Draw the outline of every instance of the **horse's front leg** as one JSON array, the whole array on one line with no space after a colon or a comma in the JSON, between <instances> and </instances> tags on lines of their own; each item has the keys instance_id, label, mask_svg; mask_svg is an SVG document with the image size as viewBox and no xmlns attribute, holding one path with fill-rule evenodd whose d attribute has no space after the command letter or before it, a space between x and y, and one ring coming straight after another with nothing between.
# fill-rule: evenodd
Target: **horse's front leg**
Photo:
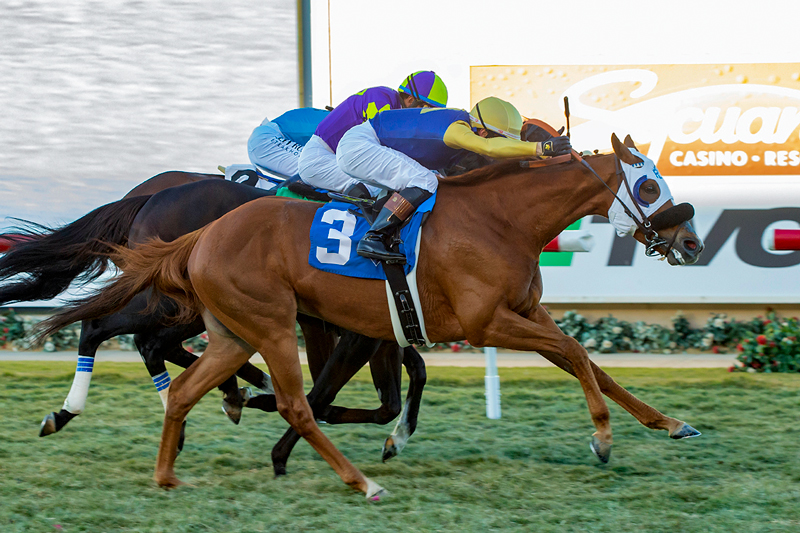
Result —
<instances>
[{"instance_id":1,"label":"horse's front leg","mask_svg":"<svg viewBox=\"0 0 800 533\"><path fill-rule=\"evenodd\" d=\"M668 430L670 438L679 439L699 436L702 434L683 421L665 415L636 397L617 383L595 363L591 362L591 366L601 390L604 394L631 414L643 425L651 429L662 430ZM566 372L575 375L571 365L565 358L555 352L539 351L541 355ZM551 323L556 327L555 323L547 312L540 305L531 317L541 323Z\"/></svg>"},{"instance_id":2,"label":"horse's front leg","mask_svg":"<svg viewBox=\"0 0 800 533\"><path fill-rule=\"evenodd\" d=\"M570 365L584 391L592 421L596 428L591 443L591 449L603 463L608 462L611 453L612 437L609 411L603 397L586 351L576 340L563 334L552 321L541 320L539 312L533 314L528 320L507 308L500 307L495 310L490 323L482 330L477 325L471 329L465 328L468 340L474 345L494 346L517 350L555 353L564 358Z\"/></svg>"}]
</instances>

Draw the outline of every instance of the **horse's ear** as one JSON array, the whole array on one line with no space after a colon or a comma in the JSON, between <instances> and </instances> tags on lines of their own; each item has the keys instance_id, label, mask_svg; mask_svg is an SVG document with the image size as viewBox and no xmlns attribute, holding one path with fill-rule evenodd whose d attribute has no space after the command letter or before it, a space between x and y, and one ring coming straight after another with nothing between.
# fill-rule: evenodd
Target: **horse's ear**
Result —
<instances>
[{"instance_id":1,"label":"horse's ear","mask_svg":"<svg viewBox=\"0 0 800 533\"><path fill-rule=\"evenodd\" d=\"M626 147L634 149L638 151L638 149L635 144L630 135L631 134L627 134L623 142Z\"/></svg>"},{"instance_id":2,"label":"horse's ear","mask_svg":"<svg viewBox=\"0 0 800 533\"><path fill-rule=\"evenodd\" d=\"M620 160L630 165L642 164L643 160L631 153L629 148L619 140L616 134L612 133L611 141L615 153Z\"/></svg>"}]
</instances>

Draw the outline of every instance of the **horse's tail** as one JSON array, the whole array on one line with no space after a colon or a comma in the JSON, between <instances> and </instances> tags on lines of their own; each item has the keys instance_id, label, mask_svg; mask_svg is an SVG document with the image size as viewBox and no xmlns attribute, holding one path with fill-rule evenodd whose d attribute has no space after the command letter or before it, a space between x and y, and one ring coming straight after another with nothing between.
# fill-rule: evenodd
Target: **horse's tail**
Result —
<instances>
[{"instance_id":1,"label":"horse's tail","mask_svg":"<svg viewBox=\"0 0 800 533\"><path fill-rule=\"evenodd\" d=\"M139 245L134 249L116 246L111 258L121 268L121 274L110 284L99 289L86 298L68 304L62 311L39 323L37 337L41 339L72 323L115 313L127 305L134 296L148 288L152 289L149 309L145 312L152 312L162 297L168 297L176 303L177 309L168 320L174 323L186 323L196 318L202 307L189 278L187 268L188 262L195 245L208 226L170 242L154 239Z\"/></svg>"},{"instance_id":2,"label":"horse's tail","mask_svg":"<svg viewBox=\"0 0 800 533\"><path fill-rule=\"evenodd\" d=\"M16 231L15 243L6 254L0 257L0 280L5 280L14 276L23 276L0 289L0 305L18 301L27 301L53 298L63 292L76 277L85 282L98 278L108 268L107 260L115 245L126 245L130 228L137 214L151 196L139 196L125 199L102 206L73 222L57 229L34 225Z\"/></svg>"}]
</instances>

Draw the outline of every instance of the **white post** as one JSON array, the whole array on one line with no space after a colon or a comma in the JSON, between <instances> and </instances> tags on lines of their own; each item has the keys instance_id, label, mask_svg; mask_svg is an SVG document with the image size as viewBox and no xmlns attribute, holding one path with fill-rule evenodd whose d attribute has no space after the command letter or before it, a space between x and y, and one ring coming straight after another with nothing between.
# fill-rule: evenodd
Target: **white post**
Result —
<instances>
[{"instance_id":1,"label":"white post","mask_svg":"<svg viewBox=\"0 0 800 533\"><path fill-rule=\"evenodd\" d=\"M497 419L501 418L500 401L500 388L496 357L497 357L497 349L493 347L484 348L486 364L485 385L486 407L487 418L492 419Z\"/></svg>"}]
</instances>

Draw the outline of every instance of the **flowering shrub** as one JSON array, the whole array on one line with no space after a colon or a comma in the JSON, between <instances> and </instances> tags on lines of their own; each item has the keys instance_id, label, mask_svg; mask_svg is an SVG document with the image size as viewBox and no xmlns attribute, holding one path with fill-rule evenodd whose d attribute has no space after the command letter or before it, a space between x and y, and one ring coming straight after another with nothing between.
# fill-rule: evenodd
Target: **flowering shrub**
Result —
<instances>
[{"instance_id":1,"label":"flowering shrub","mask_svg":"<svg viewBox=\"0 0 800 533\"><path fill-rule=\"evenodd\" d=\"M632 349L636 352L659 352L670 353L678 348L676 340L677 335L673 330L657 324L647 324L641 321L637 321L633 327Z\"/></svg>"},{"instance_id":2,"label":"flowering shrub","mask_svg":"<svg viewBox=\"0 0 800 533\"><path fill-rule=\"evenodd\" d=\"M35 325L40 320L19 315L11 309L0 312L0 348L16 350L27 350L35 347L30 336ZM46 338L42 346L45 351L52 352L60 349L77 348L80 336L80 324L73 324Z\"/></svg>"},{"instance_id":3,"label":"flowering shrub","mask_svg":"<svg viewBox=\"0 0 800 533\"><path fill-rule=\"evenodd\" d=\"M592 327L587 323L582 325L583 331L578 339L587 349L604 353L610 353L626 351L630 351L632 347L633 328L628 322L622 321L610 316L599 319Z\"/></svg>"},{"instance_id":4,"label":"flowering shrub","mask_svg":"<svg viewBox=\"0 0 800 533\"><path fill-rule=\"evenodd\" d=\"M203 352L206 348L208 344L208 332L204 332L183 342L183 348L192 353ZM302 338L301 334L298 339Z\"/></svg>"},{"instance_id":5,"label":"flowering shrub","mask_svg":"<svg viewBox=\"0 0 800 533\"><path fill-rule=\"evenodd\" d=\"M725 314L712 314L703 327L690 337L692 342L688 345L703 350L710 350L716 353L733 348L742 339L748 336L758 334L763 331L765 321L762 316L747 322L741 322L733 320L729 320Z\"/></svg>"},{"instance_id":6,"label":"flowering shrub","mask_svg":"<svg viewBox=\"0 0 800 533\"><path fill-rule=\"evenodd\" d=\"M592 325L581 315L574 311L566 311L561 320L556 320L556 324L566 335L570 336L583 343L585 338L587 341L589 338L586 334L592 333L593 329ZM596 338L593 345L597 344Z\"/></svg>"},{"instance_id":7,"label":"flowering shrub","mask_svg":"<svg viewBox=\"0 0 800 533\"><path fill-rule=\"evenodd\" d=\"M731 372L735 370L753 372L800 372L800 346L797 341L800 336L800 324L797 318L779 319L774 313L770 313L766 319L761 321L762 333L749 332L738 344L736 349L740 352L737 358L741 365L736 365L730 368Z\"/></svg>"},{"instance_id":8,"label":"flowering shrub","mask_svg":"<svg viewBox=\"0 0 800 533\"><path fill-rule=\"evenodd\" d=\"M800 325L797 318L786 319L778 318L774 312L748 321L731 320L724 314L712 314L702 328L694 329L680 311L672 320L672 328L641 322L630 323L610 316L604 317L592 323L576 311L567 311L556 323L564 333L575 338L590 352L610 353L631 351L668 353L693 349L718 352L737 349L740 363L729 370L746 370L752 372L800 372ZM38 319L19 315L12 309L0 311L0 348L18 350L35 349L29 337ZM44 351L52 351L77 348L80 336L80 324L74 324L45 339L43 345ZM432 348L421 347L419 351L478 351L465 341L437 345ZM203 352L208 344L208 334L204 333L184 342L184 347L191 352ZM120 335L116 339L121 350L135 350L133 335ZM298 344L302 349L305 345L301 330L297 326Z\"/></svg>"}]
</instances>

